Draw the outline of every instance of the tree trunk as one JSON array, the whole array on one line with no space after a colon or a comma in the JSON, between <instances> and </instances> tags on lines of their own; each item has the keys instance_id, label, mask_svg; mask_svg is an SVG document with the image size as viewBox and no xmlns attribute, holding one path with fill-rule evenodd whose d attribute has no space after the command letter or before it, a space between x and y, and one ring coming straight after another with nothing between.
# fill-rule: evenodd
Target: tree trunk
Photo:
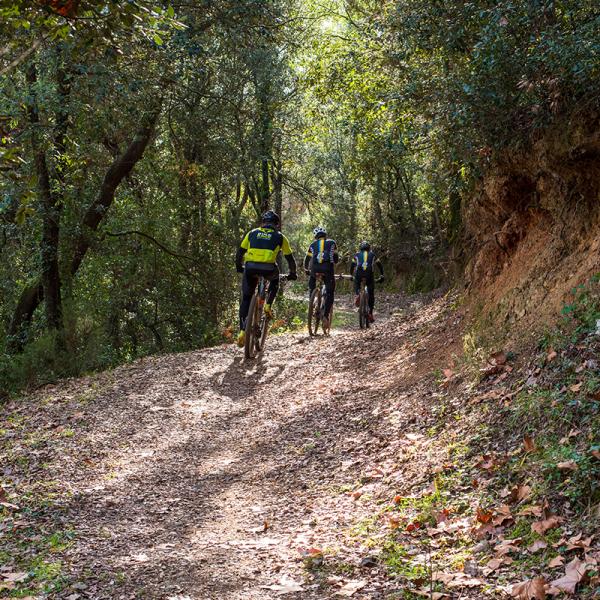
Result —
<instances>
[{"instance_id":1,"label":"tree trunk","mask_svg":"<svg viewBox=\"0 0 600 600\"><path fill-rule=\"evenodd\" d=\"M150 140L161 109L156 109L147 115L140 129L124 153L115 160L109 168L104 178L97 198L90 206L84 216L82 222L81 233L76 243L70 269L71 275L75 275L92 242L91 233L95 232L113 202L116 190L121 181L130 173L135 165L141 158Z\"/></svg>"},{"instance_id":2,"label":"tree trunk","mask_svg":"<svg viewBox=\"0 0 600 600\"><path fill-rule=\"evenodd\" d=\"M274 199L274 210L280 217L283 225L282 209L283 199L283 181L282 164L280 160L278 160L273 162L273 173L271 178L273 182Z\"/></svg>"},{"instance_id":3,"label":"tree trunk","mask_svg":"<svg viewBox=\"0 0 600 600\"><path fill-rule=\"evenodd\" d=\"M159 107L147 115L144 119L141 127L124 153L115 159L106 173L96 200L90 205L83 218L80 228L81 233L76 241L75 247L70 266L70 273L73 277L77 272L92 242L91 233L95 232L113 202L116 189L120 183L132 170L135 165L141 158L149 142L160 112ZM8 333L11 340L11 350L14 352L23 350L24 340L23 332L29 324L36 309L44 296L43 283L40 279L23 290L12 319Z\"/></svg>"},{"instance_id":4,"label":"tree trunk","mask_svg":"<svg viewBox=\"0 0 600 600\"><path fill-rule=\"evenodd\" d=\"M37 182L37 188L41 207L42 225L42 237L40 249L41 261L41 283L42 283L47 325L49 329L60 331L62 327L62 313L61 286L58 259L58 252L60 232L60 220L61 206L60 199L52 188L45 151L39 138L40 121L35 87L37 82L37 70L34 62L28 70L28 82L30 86L32 101L28 108L29 119L32 127L31 139Z\"/></svg>"}]
</instances>

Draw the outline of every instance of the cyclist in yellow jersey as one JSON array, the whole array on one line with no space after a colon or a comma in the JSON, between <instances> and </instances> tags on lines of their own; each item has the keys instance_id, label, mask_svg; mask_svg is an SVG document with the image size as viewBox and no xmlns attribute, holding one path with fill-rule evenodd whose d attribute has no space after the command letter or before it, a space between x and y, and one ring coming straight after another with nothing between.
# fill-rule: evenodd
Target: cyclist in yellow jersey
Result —
<instances>
[{"instance_id":1,"label":"cyclist in yellow jersey","mask_svg":"<svg viewBox=\"0 0 600 600\"><path fill-rule=\"evenodd\" d=\"M297 272L296 263L288 240L278 229L280 222L279 216L270 210L263 214L261 227L252 230L246 234L238 249L236 257L236 268L238 272L243 273L242 284L242 297L239 310L240 332L238 336L238 344L243 347L245 339L245 326L251 300L258 282L258 276L261 275L270 281L268 298L263 310L268 316L272 315L272 305L275 299L279 285L279 271L276 261L278 256L281 251L288 262L289 269L288 280L297 280Z\"/></svg>"}]
</instances>

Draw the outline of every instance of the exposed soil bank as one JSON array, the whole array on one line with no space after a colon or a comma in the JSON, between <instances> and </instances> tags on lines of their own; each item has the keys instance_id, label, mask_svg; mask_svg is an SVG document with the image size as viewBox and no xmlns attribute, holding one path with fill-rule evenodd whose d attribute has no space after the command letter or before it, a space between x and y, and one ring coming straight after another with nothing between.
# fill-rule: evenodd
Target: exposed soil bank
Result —
<instances>
[{"instance_id":1,"label":"exposed soil bank","mask_svg":"<svg viewBox=\"0 0 600 600\"><path fill-rule=\"evenodd\" d=\"M490 168L477 193L463 210L469 259L466 270L467 285L473 297L480 299L488 311L496 311L497 322L532 324L554 318L574 286L583 283L600 270L600 122L597 118L587 121L587 126L569 124L546 135L527 151L511 153Z\"/></svg>"}]
</instances>

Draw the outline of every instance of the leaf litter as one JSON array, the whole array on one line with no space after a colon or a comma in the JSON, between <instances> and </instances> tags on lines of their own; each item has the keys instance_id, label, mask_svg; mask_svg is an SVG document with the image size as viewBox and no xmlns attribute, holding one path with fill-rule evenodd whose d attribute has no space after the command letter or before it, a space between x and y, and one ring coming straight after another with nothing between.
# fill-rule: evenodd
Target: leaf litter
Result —
<instances>
[{"instance_id":1,"label":"leaf litter","mask_svg":"<svg viewBox=\"0 0 600 600\"><path fill-rule=\"evenodd\" d=\"M512 401L511 381L518 369L503 349L489 358L478 387L470 389L451 354L461 352L461 317L447 310L448 299L436 299L411 310L409 299L387 298L391 306L402 304L407 310L380 320L368 333L351 329L296 345L302 334L272 338L264 358L248 366L229 344L200 352L146 359L105 374L48 387L28 404L6 408L27 417L30 433L71 424L70 416L78 415L77 439L53 433L55 445L36 456L39 466L29 472L16 466L8 483L19 482L21 492L41 477L56 479L79 500L58 497L63 506L48 514L49 523L67 522L77 534L74 543L56 554L64 562L68 579L64 597L109 598L141 594L147 597L259 599L288 595L310 600L331 597L382 598L405 591L427 598L466 598L497 597L538 598L556 594L575 594L587 580L596 550L594 534L569 532L567 520L542 502L533 503L534 490L527 481L496 481L514 455L538 454L542 437L528 433L510 444L483 444L476 455L451 455L448 450L477 428L486 406ZM511 572L523 555L543 556L548 571L517 582ZM505 534L524 518L539 539L523 541ZM571 556L546 556L552 547L545 536L561 528L565 536L558 550ZM365 366L360 350L367 346L372 356L363 382L356 382L356 368ZM320 363L305 361L307 345L323 359ZM441 383L435 380L435 369L450 364ZM450 496L443 486L454 479L461 482ZM465 559L465 550L482 544L483 551ZM15 502L3 489L0 502ZM531 371L538 386L544 373ZM32 410L43 398L44 412ZM126 563L129 570L124 578L118 575ZM441 428L447 413L451 427Z\"/></svg>"}]
</instances>

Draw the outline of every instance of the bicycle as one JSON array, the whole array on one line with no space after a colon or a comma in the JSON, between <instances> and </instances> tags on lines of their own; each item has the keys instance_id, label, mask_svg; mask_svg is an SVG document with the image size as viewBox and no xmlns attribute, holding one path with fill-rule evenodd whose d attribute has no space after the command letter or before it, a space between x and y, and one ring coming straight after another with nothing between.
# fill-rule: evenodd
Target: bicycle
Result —
<instances>
[{"instance_id":1,"label":"bicycle","mask_svg":"<svg viewBox=\"0 0 600 600\"><path fill-rule=\"evenodd\" d=\"M268 282L263 275L258 275L258 283L251 301L246 321L245 334L245 358L250 359L255 358L257 354L263 351L265 347L269 326L270 317L264 314L264 306L268 292L269 287ZM287 275L280 275L279 279L281 283L287 279Z\"/></svg>"},{"instance_id":2,"label":"bicycle","mask_svg":"<svg viewBox=\"0 0 600 600\"><path fill-rule=\"evenodd\" d=\"M361 329L370 328L370 321L369 317L370 313L369 304L369 290L367 284L367 277L362 277L360 282L359 303L359 308L358 312L359 318L359 325ZM378 283L384 280L381 276L377 280Z\"/></svg>"},{"instance_id":3,"label":"bicycle","mask_svg":"<svg viewBox=\"0 0 600 600\"><path fill-rule=\"evenodd\" d=\"M324 308L326 304L327 291L325 285L323 273L315 273L316 283L315 288L311 293L309 300L308 313L308 328L310 337L318 334L319 325L321 325L324 335L329 335L333 317L333 304L325 324L324 316ZM351 279L351 277L341 274L339 275L334 275L334 279Z\"/></svg>"}]
</instances>

